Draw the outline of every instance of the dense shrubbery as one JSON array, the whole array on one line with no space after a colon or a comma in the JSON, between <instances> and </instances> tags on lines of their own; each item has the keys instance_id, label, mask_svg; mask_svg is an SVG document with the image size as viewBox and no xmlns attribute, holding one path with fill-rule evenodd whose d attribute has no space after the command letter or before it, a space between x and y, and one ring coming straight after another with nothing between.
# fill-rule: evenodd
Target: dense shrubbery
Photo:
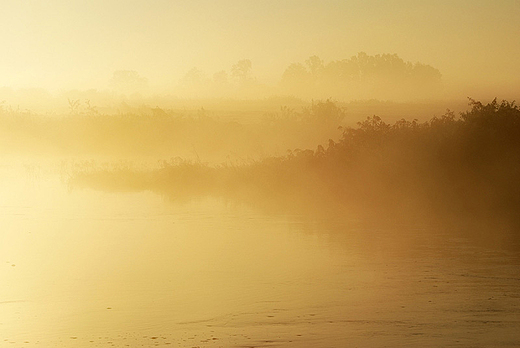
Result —
<instances>
[{"instance_id":1,"label":"dense shrubbery","mask_svg":"<svg viewBox=\"0 0 520 348\"><path fill-rule=\"evenodd\" d=\"M520 110L514 103L505 102L499 103L495 100L487 105L471 100L471 109L457 117L451 112L423 123L403 120L389 125L375 115L359 123L357 128L345 128L339 142L330 141L328 148L319 147L314 151L297 151L278 161L276 172L292 169L295 173L283 185L290 187L296 185L302 190L312 189L316 181L327 188L339 201L359 203L363 202L382 207L396 206L414 208L452 210L456 213L497 213L497 209L514 213L520 207ZM273 166L269 162L256 164L257 168ZM308 177L309 185L298 185L302 178Z\"/></svg>"},{"instance_id":2,"label":"dense shrubbery","mask_svg":"<svg viewBox=\"0 0 520 348\"><path fill-rule=\"evenodd\" d=\"M413 217L423 219L427 217L438 221L493 226L492 230L507 229L516 233L520 220L520 109L514 103L493 101L487 105L471 100L471 109L457 117L451 112L424 122L402 120L389 125L375 115L359 123L357 128L345 128L339 142L331 141L326 149L321 147L314 151L297 151L283 158L274 159L255 164L246 169L258 188L272 187L274 192L287 192L299 203L303 197L317 209L356 212L358 216L368 214L370 218L403 221ZM258 177L256 173L267 172Z\"/></svg>"},{"instance_id":3,"label":"dense shrubbery","mask_svg":"<svg viewBox=\"0 0 520 348\"><path fill-rule=\"evenodd\" d=\"M426 122L400 120L390 125L377 116L369 117L355 127L342 128L342 137L337 141L330 140L327 147L320 146L315 150L295 150L282 157L274 157L239 165L227 164L212 166L178 160L163 163L160 170L136 172L127 171L81 174L75 180L95 184L105 183L106 188L119 178L130 177L128 188L157 190L175 198L204 194L223 195L278 209L292 209L308 211L324 211L340 214L348 213L373 219L403 221L415 218L490 226L487 230L507 229L516 233L520 219L520 109L514 103L493 101L487 105L471 100L469 110L457 116L449 111ZM337 122L342 114L331 101L323 104L310 113L318 114L322 111Z\"/></svg>"},{"instance_id":4,"label":"dense shrubbery","mask_svg":"<svg viewBox=\"0 0 520 348\"><path fill-rule=\"evenodd\" d=\"M457 117L451 112L423 123L402 120L391 125L374 116L359 123L358 128L345 128L339 142L331 141L326 149L319 147L314 151L296 151L284 158L265 161L244 169L258 188L272 187L274 192L285 192L300 202L303 195L318 208L357 210L357 214L368 214L377 219L405 219L412 216L463 221L472 220L495 224L497 229L503 224L514 229L519 219L520 205L520 111L514 103L494 101L486 105L471 100L471 109Z\"/></svg>"}]
</instances>

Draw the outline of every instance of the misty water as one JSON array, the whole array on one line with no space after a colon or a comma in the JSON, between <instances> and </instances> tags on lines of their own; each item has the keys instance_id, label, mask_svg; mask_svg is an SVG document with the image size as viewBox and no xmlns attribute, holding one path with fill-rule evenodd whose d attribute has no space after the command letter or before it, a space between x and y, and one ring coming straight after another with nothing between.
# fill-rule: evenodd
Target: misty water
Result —
<instances>
[{"instance_id":1,"label":"misty water","mask_svg":"<svg viewBox=\"0 0 520 348\"><path fill-rule=\"evenodd\" d=\"M382 226L355 221L318 218L304 215L269 214L231 200L209 197L175 201L151 192L104 192L70 187L57 168L24 163L4 164L0 169L0 347L273 347L277 346L298 347L516 347L520 345L520 258L517 253L472 242L441 228Z\"/></svg>"}]
</instances>

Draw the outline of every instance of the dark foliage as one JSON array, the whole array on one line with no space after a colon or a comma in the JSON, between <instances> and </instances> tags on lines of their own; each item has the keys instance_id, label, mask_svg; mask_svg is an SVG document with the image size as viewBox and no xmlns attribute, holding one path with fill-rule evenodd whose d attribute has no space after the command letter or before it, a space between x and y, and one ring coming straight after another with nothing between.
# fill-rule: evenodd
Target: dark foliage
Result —
<instances>
[{"instance_id":1,"label":"dark foliage","mask_svg":"<svg viewBox=\"0 0 520 348\"><path fill-rule=\"evenodd\" d=\"M457 116L449 110L442 116L424 122L401 120L389 125L377 116L369 117L355 127L342 128L341 138L337 141L330 140L327 147L320 146L315 150L295 150L282 157L274 157L241 165L206 166L199 163L179 162L166 162L161 170L144 174L148 188L166 193L172 197L206 194L223 195L263 205L270 208L352 215L373 220L401 222L426 221L460 227L466 230L491 231L519 239L520 213L520 109L512 102L494 100L486 105L470 99L470 110ZM315 116L319 114L329 120L340 120L344 112L328 101L313 106L308 112ZM88 180L88 175L83 175L83 180Z\"/></svg>"},{"instance_id":2,"label":"dark foliage","mask_svg":"<svg viewBox=\"0 0 520 348\"><path fill-rule=\"evenodd\" d=\"M499 103L495 100L486 105L470 99L471 109L456 116L448 110L443 116L434 118L427 122L401 120L393 124L388 124L375 115L359 123L357 128L345 128L338 142L330 141L327 149L319 148L315 151L304 151L292 154L280 161L277 171L292 169L297 174L281 186L291 187L298 186L298 191L327 190L328 205L340 206L359 210L359 214L378 214L379 218L404 219L413 216L456 221L470 221L494 224L495 228L506 228L516 232L520 218L520 110L515 103L505 101ZM313 192L309 196L320 197Z\"/></svg>"}]
</instances>

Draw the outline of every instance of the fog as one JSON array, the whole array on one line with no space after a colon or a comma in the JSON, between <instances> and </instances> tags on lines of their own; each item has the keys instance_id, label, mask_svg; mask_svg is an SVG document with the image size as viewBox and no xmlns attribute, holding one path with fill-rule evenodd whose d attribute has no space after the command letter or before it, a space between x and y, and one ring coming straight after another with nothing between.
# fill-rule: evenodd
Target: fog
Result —
<instances>
[{"instance_id":1,"label":"fog","mask_svg":"<svg viewBox=\"0 0 520 348\"><path fill-rule=\"evenodd\" d=\"M489 94L511 98L512 89L518 89L519 70L516 58L520 52L516 38L520 33L516 21L519 12L517 0L505 0L498 3L484 0L469 2L458 1L418 2L405 0L388 2L372 1L273 1L254 2L229 0L216 2L203 0L186 2L156 1L150 4L139 1L101 1L75 2L54 0L43 3L6 1L0 15L0 43L5 49L0 60L1 86L19 88L42 88L55 92L73 89L108 89L115 71L135 71L148 82L149 93L160 94L173 92L185 75L195 68L211 79L224 70L231 80L232 65L247 58L252 64L251 76L261 85L276 85L290 64L304 63L309 57L319 56L326 64L351 58L362 51L373 57L380 54L397 54L407 62L424 64L440 70L449 92L458 92L460 97L489 98Z\"/></svg>"},{"instance_id":2,"label":"fog","mask_svg":"<svg viewBox=\"0 0 520 348\"><path fill-rule=\"evenodd\" d=\"M171 346L184 347L374 347L519 346L520 286L520 109L516 102L520 95L519 1L292 1L70 1L4 1L0 15L0 183L0 346L47 347Z\"/></svg>"}]
</instances>

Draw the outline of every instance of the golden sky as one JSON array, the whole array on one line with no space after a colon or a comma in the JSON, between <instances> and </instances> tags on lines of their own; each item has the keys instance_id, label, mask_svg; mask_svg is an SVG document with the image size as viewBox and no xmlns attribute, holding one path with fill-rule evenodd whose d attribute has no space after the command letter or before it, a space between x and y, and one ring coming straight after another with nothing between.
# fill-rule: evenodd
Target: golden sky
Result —
<instances>
[{"instance_id":1,"label":"golden sky","mask_svg":"<svg viewBox=\"0 0 520 348\"><path fill-rule=\"evenodd\" d=\"M407 61L429 64L440 70L446 82L461 85L502 88L520 87L520 63L520 0L438 0L434 1L404 0L387 1L383 0L176 0L37 0L0 0L0 85L16 88L42 87L54 90L77 88L107 88L113 72L117 70L134 70L149 80L150 87L158 89L173 85L191 68L196 67L210 75L221 70L227 70L240 59L249 58L253 64L253 73L260 81L276 82L290 63L303 61L311 55L317 55L326 61L349 58L362 51L372 55L383 53L395 53Z\"/></svg>"}]
</instances>

